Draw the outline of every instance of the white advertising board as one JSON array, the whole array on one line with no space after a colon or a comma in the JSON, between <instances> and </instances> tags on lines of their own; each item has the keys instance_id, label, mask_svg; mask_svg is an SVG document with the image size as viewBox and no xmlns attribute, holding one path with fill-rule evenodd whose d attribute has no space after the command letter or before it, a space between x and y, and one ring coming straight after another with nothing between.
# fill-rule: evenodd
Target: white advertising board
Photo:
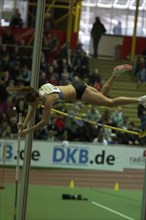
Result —
<instances>
[{"instance_id":1,"label":"white advertising board","mask_svg":"<svg viewBox=\"0 0 146 220\"><path fill-rule=\"evenodd\" d=\"M34 141L33 143L31 159L31 166L35 167L48 168L59 168L80 169L103 170L121 171L126 168L139 169L144 169L145 165L146 148L142 147L138 147L121 145L111 145L105 146L101 145L97 145L90 143L77 143L73 142L68 144L65 148L61 142ZM17 140L0 140L0 164L15 166L17 157ZM25 143L22 139L20 149L20 165L23 165L24 153Z\"/></svg>"}]
</instances>

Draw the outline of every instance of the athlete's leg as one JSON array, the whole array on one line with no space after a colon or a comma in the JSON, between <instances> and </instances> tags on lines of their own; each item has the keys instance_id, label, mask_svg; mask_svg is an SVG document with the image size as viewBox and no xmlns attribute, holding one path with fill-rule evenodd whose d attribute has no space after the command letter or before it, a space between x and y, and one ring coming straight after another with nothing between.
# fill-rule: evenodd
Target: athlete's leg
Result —
<instances>
[{"instance_id":1,"label":"athlete's leg","mask_svg":"<svg viewBox=\"0 0 146 220\"><path fill-rule=\"evenodd\" d=\"M128 64L123 64L125 65L120 65L115 67L113 71L113 75L106 81L101 90L102 93L106 96L107 96L110 90L112 85L116 78L117 77L121 74L126 72L132 70L132 66Z\"/></svg>"},{"instance_id":2,"label":"athlete's leg","mask_svg":"<svg viewBox=\"0 0 146 220\"><path fill-rule=\"evenodd\" d=\"M144 96L139 97L135 98L131 97L119 97L111 99L106 97L104 94L108 92L112 84L117 76L120 75L120 74L132 69L132 66L127 64L123 64L125 65L121 65L114 68L114 70L113 74L110 78L105 84L105 87L102 92L98 92L95 88L88 86L84 92L81 99L83 101L90 104L100 106L113 107L122 105L135 104L140 104L144 106L146 109L146 95Z\"/></svg>"},{"instance_id":3,"label":"athlete's leg","mask_svg":"<svg viewBox=\"0 0 146 220\"><path fill-rule=\"evenodd\" d=\"M100 106L113 107L123 105L134 104L138 104L139 102L139 98L121 97L114 98L112 99L108 98L102 94L103 93L97 92L96 88L95 90L89 86L88 86L85 91L83 95L82 94L82 98L81 100L87 103L94 105Z\"/></svg>"},{"instance_id":4,"label":"athlete's leg","mask_svg":"<svg viewBox=\"0 0 146 220\"><path fill-rule=\"evenodd\" d=\"M112 75L104 84L102 87L101 92L103 95L107 96L112 86L112 85L116 78L116 76Z\"/></svg>"}]
</instances>

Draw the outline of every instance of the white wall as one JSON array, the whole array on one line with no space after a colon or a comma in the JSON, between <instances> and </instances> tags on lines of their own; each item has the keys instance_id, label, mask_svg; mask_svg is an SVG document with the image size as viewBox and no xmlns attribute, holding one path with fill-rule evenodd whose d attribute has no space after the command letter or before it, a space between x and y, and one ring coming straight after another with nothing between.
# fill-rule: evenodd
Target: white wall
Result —
<instances>
[{"instance_id":1,"label":"white wall","mask_svg":"<svg viewBox=\"0 0 146 220\"><path fill-rule=\"evenodd\" d=\"M118 44L122 44L123 42L123 37L121 36L104 35L103 35L99 44L99 51L98 49L99 56L114 57L115 53L115 46ZM89 50L89 54L93 54L92 42L91 41L93 40L90 40Z\"/></svg>"}]
</instances>

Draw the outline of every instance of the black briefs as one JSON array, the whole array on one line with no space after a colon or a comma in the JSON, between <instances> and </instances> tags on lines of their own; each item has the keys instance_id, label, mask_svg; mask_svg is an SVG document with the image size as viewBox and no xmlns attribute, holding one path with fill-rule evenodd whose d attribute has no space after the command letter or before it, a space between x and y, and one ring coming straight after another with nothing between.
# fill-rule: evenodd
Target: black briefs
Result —
<instances>
[{"instance_id":1,"label":"black briefs","mask_svg":"<svg viewBox=\"0 0 146 220\"><path fill-rule=\"evenodd\" d=\"M77 100L81 100L81 98L84 92L87 87L87 86L84 82L80 81L79 81L72 83L72 84L76 91L76 96Z\"/></svg>"}]
</instances>

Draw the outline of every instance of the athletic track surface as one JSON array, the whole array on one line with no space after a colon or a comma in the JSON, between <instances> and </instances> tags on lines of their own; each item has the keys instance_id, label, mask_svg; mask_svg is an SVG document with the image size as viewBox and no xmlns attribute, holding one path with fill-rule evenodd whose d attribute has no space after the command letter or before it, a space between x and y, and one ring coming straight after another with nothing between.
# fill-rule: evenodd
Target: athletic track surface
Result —
<instances>
[{"instance_id":1,"label":"athletic track surface","mask_svg":"<svg viewBox=\"0 0 146 220\"><path fill-rule=\"evenodd\" d=\"M115 184L118 183L120 188L123 189L138 189L142 190L143 188L144 176L144 170L125 169L123 172L103 171L95 170L97 171L91 170L77 170L73 169L69 170L61 169L30 169L29 176L29 183L32 184L38 185L63 186L70 186L71 182L73 182L75 187L84 187L105 188L114 188ZM15 172L16 172L15 168L0 168L0 185L10 184L14 184L15 182ZM22 170L20 168L19 173L19 182L21 183Z\"/></svg>"}]
</instances>

